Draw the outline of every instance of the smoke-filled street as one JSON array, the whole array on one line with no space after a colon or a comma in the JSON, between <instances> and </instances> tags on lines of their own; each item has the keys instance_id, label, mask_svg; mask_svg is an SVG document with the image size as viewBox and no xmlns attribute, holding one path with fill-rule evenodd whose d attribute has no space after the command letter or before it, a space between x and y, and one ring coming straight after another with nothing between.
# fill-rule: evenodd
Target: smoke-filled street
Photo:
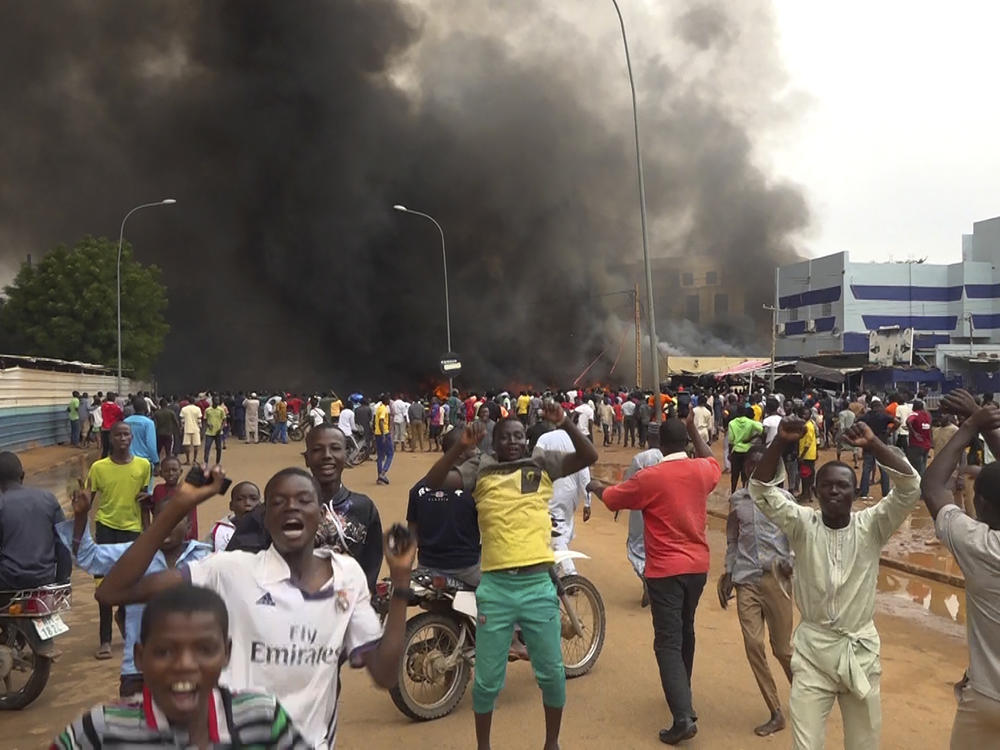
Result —
<instances>
[{"instance_id":1,"label":"smoke-filled street","mask_svg":"<svg viewBox=\"0 0 1000 750\"><path fill-rule=\"evenodd\" d=\"M1000 743L1000 163L994 52L1000 4L956 0L931 12L901 0L842 0L836 7L796 0L0 0L0 534L0 750L164 747L297 750L603 748L981 749Z\"/></svg>"}]
</instances>

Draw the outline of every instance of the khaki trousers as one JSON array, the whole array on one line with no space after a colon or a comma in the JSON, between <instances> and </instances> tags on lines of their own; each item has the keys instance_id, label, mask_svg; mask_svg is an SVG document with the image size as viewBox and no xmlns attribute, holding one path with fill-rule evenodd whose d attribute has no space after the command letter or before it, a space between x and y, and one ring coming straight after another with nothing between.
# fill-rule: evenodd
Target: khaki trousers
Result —
<instances>
[{"instance_id":1,"label":"khaki trousers","mask_svg":"<svg viewBox=\"0 0 1000 750\"><path fill-rule=\"evenodd\" d=\"M423 451L426 433L426 424L423 422L410 422L409 429L410 447L412 451L417 451L419 446L419 450ZM428 448L430 447L428 442Z\"/></svg>"},{"instance_id":2,"label":"khaki trousers","mask_svg":"<svg viewBox=\"0 0 1000 750\"><path fill-rule=\"evenodd\" d=\"M950 746L952 750L964 750L991 747L995 745L1000 737L1000 702L974 690L968 683L967 678L956 685L955 690L958 706L951 736Z\"/></svg>"},{"instance_id":3,"label":"khaki trousers","mask_svg":"<svg viewBox=\"0 0 1000 750\"><path fill-rule=\"evenodd\" d=\"M780 710L780 701L765 649L765 624L767 629L772 652L781 665L790 683L792 678L791 670L793 602L782 593L779 584L771 572L767 572L756 581L736 585L737 610L747 657L761 693L769 710L773 713Z\"/></svg>"}]
</instances>

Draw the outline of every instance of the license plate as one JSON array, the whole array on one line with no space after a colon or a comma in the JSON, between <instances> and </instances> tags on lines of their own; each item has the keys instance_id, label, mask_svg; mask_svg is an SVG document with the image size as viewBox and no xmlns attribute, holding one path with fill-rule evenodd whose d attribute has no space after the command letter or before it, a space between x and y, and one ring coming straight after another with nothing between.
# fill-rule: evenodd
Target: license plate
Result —
<instances>
[{"instance_id":1,"label":"license plate","mask_svg":"<svg viewBox=\"0 0 1000 750\"><path fill-rule=\"evenodd\" d=\"M69 627L64 623L60 615L54 614L43 618L32 620L38 636L43 640L47 640L68 631Z\"/></svg>"}]
</instances>

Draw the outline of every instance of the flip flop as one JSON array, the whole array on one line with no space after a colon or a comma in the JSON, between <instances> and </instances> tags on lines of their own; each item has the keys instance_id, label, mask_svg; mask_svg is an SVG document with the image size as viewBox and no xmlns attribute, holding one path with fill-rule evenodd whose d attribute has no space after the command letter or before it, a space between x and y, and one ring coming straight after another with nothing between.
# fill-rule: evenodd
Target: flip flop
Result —
<instances>
[{"instance_id":1,"label":"flip flop","mask_svg":"<svg viewBox=\"0 0 1000 750\"><path fill-rule=\"evenodd\" d=\"M95 653L95 658L98 660L108 660L112 658L112 653L110 644L105 643L100 645L99 649Z\"/></svg>"}]
</instances>

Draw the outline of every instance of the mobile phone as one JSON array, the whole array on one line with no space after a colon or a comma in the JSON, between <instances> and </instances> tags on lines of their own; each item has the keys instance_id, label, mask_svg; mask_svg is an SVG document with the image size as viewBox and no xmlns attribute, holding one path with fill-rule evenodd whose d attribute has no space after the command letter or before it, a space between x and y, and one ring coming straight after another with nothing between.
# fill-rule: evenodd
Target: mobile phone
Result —
<instances>
[{"instance_id":1,"label":"mobile phone","mask_svg":"<svg viewBox=\"0 0 1000 750\"><path fill-rule=\"evenodd\" d=\"M195 464L189 471L185 478L185 482L197 487L205 486L210 481L205 475L200 465ZM223 481L222 487L220 489L219 494L225 495L232 483L231 479L227 477Z\"/></svg>"},{"instance_id":2,"label":"mobile phone","mask_svg":"<svg viewBox=\"0 0 1000 750\"><path fill-rule=\"evenodd\" d=\"M407 527L397 522L390 527L388 534L387 546L390 552L396 555L399 551L408 547L412 541L412 536Z\"/></svg>"}]
</instances>

